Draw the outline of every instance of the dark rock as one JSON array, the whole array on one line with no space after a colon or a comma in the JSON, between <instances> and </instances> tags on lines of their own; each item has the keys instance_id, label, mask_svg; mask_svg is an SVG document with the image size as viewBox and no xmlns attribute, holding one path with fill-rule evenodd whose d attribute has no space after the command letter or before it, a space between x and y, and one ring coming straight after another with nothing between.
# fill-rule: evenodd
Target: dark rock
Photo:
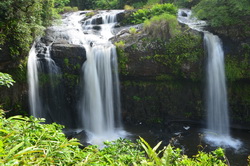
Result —
<instances>
[{"instance_id":1,"label":"dark rock","mask_svg":"<svg viewBox=\"0 0 250 166\"><path fill-rule=\"evenodd\" d=\"M5 62L13 60L12 59L10 55L9 51L7 47L2 47L2 45L0 45L0 49L1 47L0 52L0 63Z\"/></svg>"},{"instance_id":2,"label":"dark rock","mask_svg":"<svg viewBox=\"0 0 250 166\"><path fill-rule=\"evenodd\" d=\"M89 12L81 12L80 15L82 15L87 13Z\"/></svg>"},{"instance_id":3,"label":"dark rock","mask_svg":"<svg viewBox=\"0 0 250 166\"><path fill-rule=\"evenodd\" d=\"M124 12L118 13L117 16L117 22L122 22L120 21L124 20L125 14L126 13L128 12L126 11Z\"/></svg>"},{"instance_id":4,"label":"dark rock","mask_svg":"<svg viewBox=\"0 0 250 166\"><path fill-rule=\"evenodd\" d=\"M41 38L41 42L48 46L49 45L54 41L53 35L54 31L53 29L49 28L45 30L45 34L47 34Z\"/></svg>"},{"instance_id":5,"label":"dark rock","mask_svg":"<svg viewBox=\"0 0 250 166\"><path fill-rule=\"evenodd\" d=\"M91 21L91 25L92 24L96 25L103 24L103 22L102 17L99 17L94 19Z\"/></svg>"},{"instance_id":6,"label":"dark rock","mask_svg":"<svg viewBox=\"0 0 250 166\"><path fill-rule=\"evenodd\" d=\"M187 17L187 13L186 13L182 11L181 14L181 16L186 17Z\"/></svg>"},{"instance_id":7,"label":"dark rock","mask_svg":"<svg viewBox=\"0 0 250 166\"><path fill-rule=\"evenodd\" d=\"M116 23L114 27L114 28L118 28L121 27L120 23Z\"/></svg>"},{"instance_id":8,"label":"dark rock","mask_svg":"<svg viewBox=\"0 0 250 166\"><path fill-rule=\"evenodd\" d=\"M54 43L55 44L69 44L69 42L65 39L56 39Z\"/></svg>"},{"instance_id":9,"label":"dark rock","mask_svg":"<svg viewBox=\"0 0 250 166\"><path fill-rule=\"evenodd\" d=\"M99 30L97 31L101 30L101 26L96 26L98 25L91 27L95 30Z\"/></svg>"},{"instance_id":10,"label":"dark rock","mask_svg":"<svg viewBox=\"0 0 250 166\"><path fill-rule=\"evenodd\" d=\"M38 53L37 56L39 58L45 58L45 54Z\"/></svg>"},{"instance_id":11,"label":"dark rock","mask_svg":"<svg viewBox=\"0 0 250 166\"><path fill-rule=\"evenodd\" d=\"M80 66L80 68L86 59L86 52L84 47L80 45L69 44L55 43L54 43L51 48L51 57L55 62L62 70L62 71L73 73L75 74L80 72L79 66ZM73 66L78 66L74 68ZM66 59L68 60L65 60Z\"/></svg>"}]
</instances>

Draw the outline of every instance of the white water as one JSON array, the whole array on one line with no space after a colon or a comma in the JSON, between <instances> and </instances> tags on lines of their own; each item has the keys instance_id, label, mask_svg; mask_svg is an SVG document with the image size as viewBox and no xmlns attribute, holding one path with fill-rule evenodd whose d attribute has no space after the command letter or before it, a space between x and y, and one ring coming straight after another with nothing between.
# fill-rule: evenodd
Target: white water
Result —
<instances>
[{"instance_id":1,"label":"white water","mask_svg":"<svg viewBox=\"0 0 250 166\"><path fill-rule=\"evenodd\" d=\"M29 93L29 101L31 113L34 116L40 118L42 117L42 112L41 101L38 87L39 83L38 76L38 69L37 65L38 65L35 47L36 43L34 43L29 53L28 64L28 75Z\"/></svg>"},{"instance_id":2,"label":"white water","mask_svg":"<svg viewBox=\"0 0 250 166\"><path fill-rule=\"evenodd\" d=\"M58 114L52 110L56 107L55 104L57 104L60 106L58 99L60 96L57 86L58 86L58 76L60 76L60 70L50 56L50 45L44 48L43 53L40 53L41 58L37 56L37 52L35 47L37 43L34 43L29 53L28 64L28 72L29 94L29 101L31 113L34 117L41 118L45 118L47 122L57 122L61 124L66 124L63 123L62 112ZM42 87L40 84L45 84L44 82L40 83L39 79L47 80L46 84L48 84L47 88ZM49 77L39 78L42 74L44 77L46 73ZM53 105L53 108L50 106Z\"/></svg>"},{"instance_id":3,"label":"white water","mask_svg":"<svg viewBox=\"0 0 250 166\"><path fill-rule=\"evenodd\" d=\"M79 102L78 127L84 129L88 135L88 143L102 145L103 141L109 140L109 141L117 139L121 137L125 137L126 133L122 129L120 105L120 88L118 74L116 48L109 40L113 35L112 30L116 22L116 15L123 11L101 11L96 15L82 23L82 21L85 17L85 14L78 12L67 14L62 21L62 25L50 27L50 31L53 31L53 38L55 41L59 39L67 40L67 42L71 44L82 45L86 50L87 59L82 68L82 96ZM39 103L39 92L37 89L39 85L38 80L38 75L37 71L39 67L33 64L37 64L37 59L35 51L31 50L30 59L32 68L28 68L31 74L29 77L31 83L30 98L31 98L30 103L34 108ZM102 24L96 24L96 19L102 19ZM94 29L94 26L99 26L99 30ZM32 110L36 110L34 116L36 114L38 109L32 108Z\"/></svg>"},{"instance_id":4,"label":"white water","mask_svg":"<svg viewBox=\"0 0 250 166\"><path fill-rule=\"evenodd\" d=\"M237 150L241 145L241 141L231 138L230 133L229 117L228 112L227 93L224 62L224 54L221 41L218 36L214 35L211 33L204 30L204 26L206 26L206 21L197 20L194 16L193 18L191 10L185 9L180 9L178 13L178 21L189 26L190 28L204 33L204 38L205 46L207 50L206 86L206 100L207 122L207 128L205 132L206 133L205 140L212 145L216 146L231 147Z\"/></svg>"},{"instance_id":5,"label":"white water","mask_svg":"<svg viewBox=\"0 0 250 166\"><path fill-rule=\"evenodd\" d=\"M230 128L228 111L227 92L225 79L224 54L221 41L220 41L219 37L208 32L204 32L204 39L208 55L207 64L207 81L206 98L207 120L207 128L206 135L205 139L216 146L231 147L235 149L239 149L241 145L241 141L231 138L230 133Z\"/></svg>"},{"instance_id":6,"label":"white water","mask_svg":"<svg viewBox=\"0 0 250 166\"><path fill-rule=\"evenodd\" d=\"M192 16L192 11L189 9L179 9L178 12L178 22L188 25L190 28L198 31L202 31L203 33L204 29L204 28L207 24L206 22L202 20L198 20L198 19Z\"/></svg>"},{"instance_id":7,"label":"white water","mask_svg":"<svg viewBox=\"0 0 250 166\"><path fill-rule=\"evenodd\" d=\"M80 104L83 120L84 128L89 134L89 143L99 144L106 140L113 140L124 136L125 133L120 129L122 128L120 120L120 102L119 85L119 81L117 71L116 47L107 40L113 36L112 29L115 24L116 18L116 12L111 13L102 13L102 20L103 24L97 25L102 27L99 33L100 37L90 40L92 47L85 46L87 54L87 60L83 66L84 80L84 85L83 98ZM85 22L84 26L84 30L92 31L91 27L95 26L91 24L97 16Z\"/></svg>"},{"instance_id":8,"label":"white water","mask_svg":"<svg viewBox=\"0 0 250 166\"><path fill-rule=\"evenodd\" d=\"M230 135L229 128L228 103L227 102L227 93L225 80L224 59L224 54L221 43L220 39L216 36L210 33L206 32L204 34L204 39L206 47L208 53L207 66L207 98L206 96L207 102L207 115L208 119L207 121L208 125L208 129L215 132L219 135L223 135L228 136Z\"/></svg>"}]
</instances>

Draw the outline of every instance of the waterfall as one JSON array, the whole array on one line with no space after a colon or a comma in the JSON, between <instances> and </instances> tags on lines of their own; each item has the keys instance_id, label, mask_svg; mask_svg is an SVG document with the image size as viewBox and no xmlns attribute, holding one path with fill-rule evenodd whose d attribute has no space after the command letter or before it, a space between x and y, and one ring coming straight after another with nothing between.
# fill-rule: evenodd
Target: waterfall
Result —
<instances>
[{"instance_id":1,"label":"waterfall","mask_svg":"<svg viewBox=\"0 0 250 166\"><path fill-rule=\"evenodd\" d=\"M56 25L49 28L50 36L48 37L49 41L53 40L51 44L43 43L41 40L34 44L30 51L28 63L29 99L31 112L35 117L46 118L46 122L57 122L70 127L73 123L77 122L76 127L87 132L89 138L88 142L95 144L102 144L103 141L116 139L120 137L124 137L125 133L122 129L121 116L120 91L118 73L118 67L116 49L109 39L114 36L113 32L113 28L117 22L116 16L123 10L113 10L111 11L100 11L95 15L89 18L82 12L67 13L62 20L62 25ZM78 104L77 116L73 118L69 110L72 109L65 106L66 100L63 91L62 74L61 70L50 56L51 45L57 41L62 41L68 44L79 45L85 47L87 60L84 63L81 69L81 93Z\"/></svg>"},{"instance_id":2,"label":"waterfall","mask_svg":"<svg viewBox=\"0 0 250 166\"><path fill-rule=\"evenodd\" d=\"M113 64L116 65L117 61L112 61L112 56L116 56L116 54L112 54L115 47L111 45L106 47L99 45L94 47L87 50L87 60L83 67L84 77L84 92L83 90L84 100L82 105L84 124L87 130L92 132L96 134L103 134L107 132L114 132L115 126L115 111L120 111L115 109L115 105L119 110L119 103L114 103L114 94L118 93L118 89L119 84L114 84L114 79L117 80L117 75L113 74L112 68Z\"/></svg>"},{"instance_id":3,"label":"waterfall","mask_svg":"<svg viewBox=\"0 0 250 166\"><path fill-rule=\"evenodd\" d=\"M50 49L51 45L45 46L41 45L40 41L36 41L33 45L29 53L28 64L28 72L29 94L29 99L31 115L38 118L45 118L47 123L57 122L58 123L67 126L72 126L71 121L70 115L67 111L64 104L63 94L63 90L61 78L62 75L59 67L55 64L54 60L50 57Z\"/></svg>"},{"instance_id":4,"label":"waterfall","mask_svg":"<svg viewBox=\"0 0 250 166\"><path fill-rule=\"evenodd\" d=\"M207 98L206 96L207 104L207 122L208 130L209 130L218 134L221 135L229 136L229 121L228 112L227 93L225 80L224 61L224 53L223 51L221 42L218 36L212 34L205 31L204 35L204 39L208 54L207 65L207 71L206 69L207 75Z\"/></svg>"},{"instance_id":5,"label":"waterfall","mask_svg":"<svg viewBox=\"0 0 250 166\"><path fill-rule=\"evenodd\" d=\"M82 99L80 103L80 112L82 113L83 123L85 130L89 133L90 137L89 142L97 144L101 141L110 140L110 137L118 138L117 130L122 128L121 122L120 111L120 103L119 80L117 70L117 60L116 49L114 45L109 41L108 42L109 38L113 36L112 29L116 22L116 13L111 14L107 13L101 15L102 23L97 25L101 27L99 34L102 37L95 40L90 40L89 43L91 44L85 46L87 54L87 60L83 66L83 86L84 84ZM86 21L83 28L89 31L96 25L96 19L101 19L95 17L90 20Z\"/></svg>"},{"instance_id":6,"label":"waterfall","mask_svg":"<svg viewBox=\"0 0 250 166\"><path fill-rule=\"evenodd\" d=\"M216 146L231 147L238 150L241 146L241 141L231 138L230 134L230 130L228 110L227 92L226 83L224 61L224 54L221 41L218 36L212 34L204 31L204 39L205 45L207 52L207 57L206 80L206 100L207 122L207 128L206 133L205 140L211 144Z\"/></svg>"},{"instance_id":7,"label":"waterfall","mask_svg":"<svg viewBox=\"0 0 250 166\"><path fill-rule=\"evenodd\" d=\"M228 112L227 93L224 62L224 54L221 41L218 36L214 35L211 33L203 29L207 25L205 21L198 20L194 17L192 17L192 11L188 9L179 9L178 14L178 21L189 26L190 28L203 33L204 35L204 41L207 52L207 56L206 81L206 98L207 124L207 128L205 132L205 140L211 144L211 145L228 147L232 147L236 149L240 148L241 142L230 137L230 129Z\"/></svg>"},{"instance_id":8,"label":"waterfall","mask_svg":"<svg viewBox=\"0 0 250 166\"><path fill-rule=\"evenodd\" d=\"M37 60L36 51L35 47L36 43L34 43L29 53L28 64L27 63L28 69L28 75L29 93L29 102L30 106L31 114L32 115L36 117L42 117L42 109L40 96L38 87L39 83L38 76L38 64Z\"/></svg>"}]
</instances>

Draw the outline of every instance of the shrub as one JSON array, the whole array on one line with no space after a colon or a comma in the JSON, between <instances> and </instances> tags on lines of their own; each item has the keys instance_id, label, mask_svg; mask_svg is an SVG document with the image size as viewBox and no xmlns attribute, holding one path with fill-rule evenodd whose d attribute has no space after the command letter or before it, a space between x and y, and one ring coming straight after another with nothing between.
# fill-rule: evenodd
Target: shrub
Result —
<instances>
[{"instance_id":1,"label":"shrub","mask_svg":"<svg viewBox=\"0 0 250 166\"><path fill-rule=\"evenodd\" d=\"M201 0L201 2L196 5L193 9L200 20L201 19L205 19L209 21L210 25L214 27L227 26L240 24L241 26L245 26L245 21L248 21L246 20L242 20L245 16L249 16L250 14L250 10L249 5L250 7L250 1L246 0L240 0L242 1L234 0L219 0L221 1L215 0Z\"/></svg>"},{"instance_id":2,"label":"shrub","mask_svg":"<svg viewBox=\"0 0 250 166\"><path fill-rule=\"evenodd\" d=\"M167 3L165 4L157 4L152 6L152 8L148 9L146 8L137 10L137 11L132 14L131 18L129 18L130 22L133 24L138 24L142 23L146 20L149 19L154 16L158 16L164 13L166 13L172 15L176 15L177 11L177 8L172 4Z\"/></svg>"},{"instance_id":3,"label":"shrub","mask_svg":"<svg viewBox=\"0 0 250 166\"><path fill-rule=\"evenodd\" d=\"M220 148L215 151L208 153L200 152L193 158L189 158L185 155L182 155L180 149L175 149L170 146L166 147L159 151L157 150L161 143L159 143L152 149L147 142L141 138L137 143L133 143L130 141L122 138L112 142L104 142L105 147L101 149L93 145L88 146L81 149L77 146L81 144L75 139L68 140L62 132L62 126L57 124L41 124L44 120L31 117L14 116L7 119L3 116L3 110L0 109L0 165L115 165L113 166L128 165L174 165L178 166L185 165L215 165L222 166L226 165L224 151Z\"/></svg>"},{"instance_id":4,"label":"shrub","mask_svg":"<svg viewBox=\"0 0 250 166\"><path fill-rule=\"evenodd\" d=\"M134 3L131 5L136 9L143 8L143 7L145 4L145 2L140 2L142 1Z\"/></svg>"},{"instance_id":5,"label":"shrub","mask_svg":"<svg viewBox=\"0 0 250 166\"><path fill-rule=\"evenodd\" d=\"M121 40L121 41L115 43L117 54L118 54L119 72L120 73L124 75L127 75L128 73L127 69L127 65L129 60L128 61L128 56L126 55L124 51L125 43L125 42Z\"/></svg>"},{"instance_id":6,"label":"shrub","mask_svg":"<svg viewBox=\"0 0 250 166\"><path fill-rule=\"evenodd\" d=\"M134 7L129 5L125 5L124 8L126 10L133 10L134 8Z\"/></svg>"},{"instance_id":7,"label":"shrub","mask_svg":"<svg viewBox=\"0 0 250 166\"><path fill-rule=\"evenodd\" d=\"M86 13L86 17L91 17L95 15L95 12L93 11Z\"/></svg>"},{"instance_id":8,"label":"shrub","mask_svg":"<svg viewBox=\"0 0 250 166\"><path fill-rule=\"evenodd\" d=\"M78 7L74 7L66 6L63 8L63 12L61 13L74 12L78 11Z\"/></svg>"},{"instance_id":9,"label":"shrub","mask_svg":"<svg viewBox=\"0 0 250 166\"><path fill-rule=\"evenodd\" d=\"M0 155L0 163L3 163L7 165L50 165L52 162L54 165L73 164L74 162L73 158L77 158L80 153L80 149L78 147L79 143L76 139L68 140L61 131L62 126L55 124L39 124L45 120L39 120L33 117L27 118L29 117L14 116L7 119L1 116L0 119L0 124L1 128L0 135L0 145L2 145Z\"/></svg>"},{"instance_id":10,"label":"shrub","mask_svg":"<svg viewBox=\"0 0 250 166\"><path fill-rule=\"evenodd\" d=\"M146 20L144 23L144 31L148 33L152 38L156 39L167 40L179 34L180 32L180 27L176 18L176 16L165 13L164 14L157 16L152 17L150 20Z\"/></svg>"},{"instance_id":11,"label":"shrub","mask_svg":"<svg viewBox=\"0 0 250 166\"><path fill-rule=\"evenodd\" d=\"M119 4L120 6L119 1L120 0L108 0L110 1L104 0L97 0L94 2L96 7L100 9L115 9L119 8Z\"/></svg>"},{"instance_id":12,"label":"shrub","mask_svg":"<svg viewBox=\"0 0 250 166\"><path fill-rule=\"evenodd\" d=\"M125 44L126 43L122 40L118 42L115 42L115 46L119 48L124 48Z\"/></svg>"},{"instance_id":13,"label":"shrub","mask_svg":"<svg viewBox=\"0 0 250 166\"><path fill-rule=\"evenodd\" d=\"M152 5L160 3L161 0L148 0L145 6L144 7L148 6L152 6Z\"/></svg>"},{"instance_id":14,"label":"shrub","mask_svg":"<svg viewBox=\"0 0 250 166\"><path fill-rule=\"evenodd\" d=\"M133 35L137 33L137 29L133 27L132 26L129 30L129 33Z\"/></svg>"}]
</instances>

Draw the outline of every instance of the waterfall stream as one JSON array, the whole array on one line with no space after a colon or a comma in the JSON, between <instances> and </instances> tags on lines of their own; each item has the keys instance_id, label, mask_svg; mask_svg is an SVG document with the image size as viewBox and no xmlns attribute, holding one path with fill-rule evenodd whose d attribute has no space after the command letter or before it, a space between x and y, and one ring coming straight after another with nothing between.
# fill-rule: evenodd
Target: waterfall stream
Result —
<instances>
[{"instance_id":1,"label":"waterfall stream","mask_svg":"<svg viewBox=\"0 0 250 166\"><path fill-rule=\"evenodd\" d=\"M194 17L192 17L192 12L188 9L179 9L178 14L178 21L189 26L190 28L200 32L203 32L204 36L204 41L207 52L206 85L206 101L207 121L207 128L205 132L205 140L211 144L217 146L232 147L236 149L240 148L241 142L230 137L230 130L228 110L227 95L224 61L224 54L222 46L222 42L220 41L219 37L211 33L204 30L206 23L205 21L198 20Z\"/></svg>"},{"instance_id":2,"label":"waterfall stream","mask_svg":"<svg viewBox=\"0 0 250 166\"><path fill-rule=\"evenodd\" d=\"M66 100L62 98L64 94L58 94L63 88L58 89L61 80L55 77L60 76L60 69L50 57L50 46L43 47L46 53L41 57L35 47L35 43L30 51L28 68L29 76L30 107L32 114L36 117L50 118L59 123L64 124L66 123L61 121L67 121L67 123L74 123L71 121L77 121L76 128L83 129L87 132L88 138L88 142L94 144L102 144L103 141L117 139L125 136L125 132L122 129L120 105L120 91L118 74L116 49L109 39L114 36L112 30L116 23L116 15L121 12L124 12L121 10L114 10L110 11L99 11L99 13L90 18L86 17L86 13L80 12L70 13L65 15L61 25L57 26L52 26L49 30L53 32L53 41L66 40L70 44L80 45L84 47L86 51L86 60L83 65L81 71L82 75L81 84L81 93L78 104L78 110L77 117L70 117L69 112L63 112L59 106L64 107L63 104ZM41 69L43 70L42 74L45 73L49 75L50 84L48 85L49 91L44 92L44 90L41 86L39 80ZM44 98L48 92L51 98ZM59 107L54 106L45 102L45 100L51 103ZM44 58L48 62L44 63ZM44 94L42 98L40 93ZM64 118L68 116L68 120ZM58 121L54 119L62 119Z\"/></svg>"},{"instance_id":3,"label":"waterfall stream","mask_svg":"<svg viewBox=\"0 0 250 166\"><path fill-rule=\"evenodd\" d=\"M38 74L38 65L36 53L35 47L36 43L34 43L29 53L28 66L28 75L29 93L29 102L30 106L31 114L36 117L44 117L42 116L42 112L41 101L38 86L39 85Z\"/></svg>"},{"instance_id":4,"label":"waterfall stream","mask_svg":"<svg viewBox=\"0 0 250 166\"><path fill-rule=\"evenodd\" d=\"M204 36L205 46L206 46L208 54L207 65L207 70L206 68L207 74L207 107L206 105L207 111L207 115L208 119L207 122L208 130L215 132L219 135L229 136L230 135L229 128L228 105L227 100L227 93L225 80L224 61L224 55L221 42L217 35L216 36L205 31Z\"/></svg>"}]
</instances>

